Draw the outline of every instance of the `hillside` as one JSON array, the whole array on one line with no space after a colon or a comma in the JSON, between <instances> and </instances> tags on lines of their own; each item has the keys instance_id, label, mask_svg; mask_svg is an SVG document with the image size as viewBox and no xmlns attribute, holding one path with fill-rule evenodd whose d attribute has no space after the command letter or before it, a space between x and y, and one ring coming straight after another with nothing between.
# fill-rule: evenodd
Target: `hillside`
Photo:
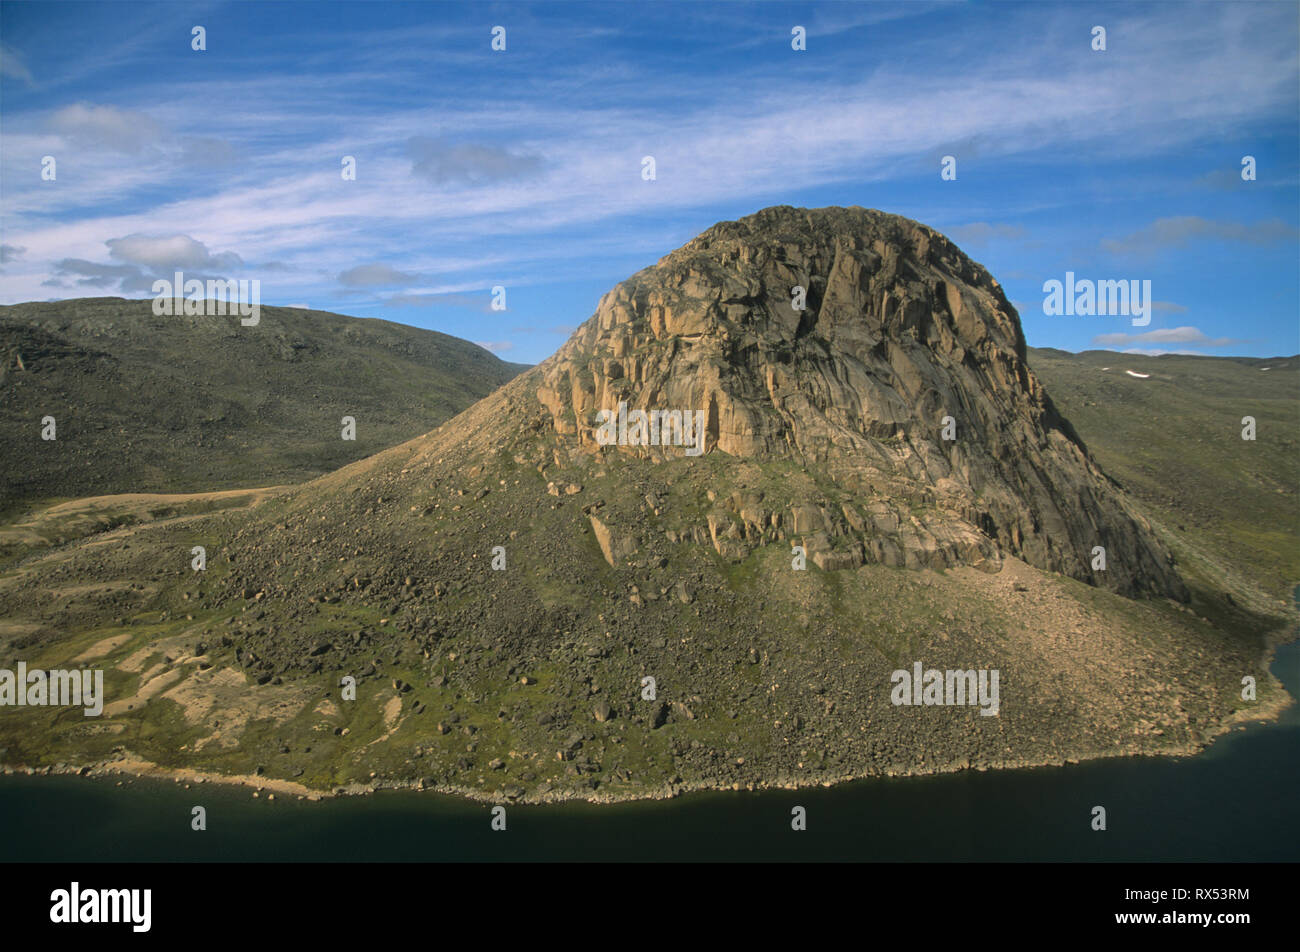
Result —
<instances>
[{"instance_id":1,"label":"hillside","mask_svg":"<svg viewBox=\"0 0 1300 952\"><path fill-rule=\"evenodd\" d=\"M96 298L0 307L0 426L6 447L0 467L0 512L26 501L121 492L182 492L300 482L429 430L510 379L522 369L471 343L439 333L386 322L291 308L263 307L259 326L242 327L237 317L153 316L150 301ZM342 416L356 418L356 441L341 440ZM56 440L41 440L42 418L56 419Z\"/></svg>"},{"instance_id":2,"label":"hillside","mask_svg":"<svg viewBox=\"0 0 1300 952\"><path fill-rule=\"evenodd\" d=\"M1046 349L1029 349L1029 361L1062 410L1077 427L1102 468L1143 504L1148 516L1159 520L1183 561L1197 561L1239 597L1259 585L1275 599L1287 599L1300 574L1300 356L1262 359L1163 355L1155 357L1100 351L1072 354ZM1242 440L1242 417L1256 419L1256 441ZM1146 379L1129 376L1128 370L1147 375Z\"/></svg>"}]
</instances>

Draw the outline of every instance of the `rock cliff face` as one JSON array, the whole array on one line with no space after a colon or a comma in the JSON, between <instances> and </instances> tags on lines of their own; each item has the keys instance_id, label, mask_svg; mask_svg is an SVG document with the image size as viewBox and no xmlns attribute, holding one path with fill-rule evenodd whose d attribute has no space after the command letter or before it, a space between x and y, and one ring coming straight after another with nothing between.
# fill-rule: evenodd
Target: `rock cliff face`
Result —
<instances>
[{"instance_id":1,"label":"rock cliff face","mask_svg":"<svg viewBox=\"0 0 1300 952\"><path fill-rule=\"evenodd\" d=\"M810 210L776 206L735 222L721 223L605 294L596 312L557 354L526 377L563 442L604 454L628 454L659 459L685 453L675 445L600 445L601 410L702 412L704 451L757 461L787 460L817 471L855 492L857 505L769 513L753 500L730 500L736 541L808 534L810 554L831 568L873 561L905 566L974 564L996 572L1002 553L1117 591L1187 597L1169 557L1090 455L1027 366L1019 318L992 276L938 232L905 218L855 207ZM710 541L718 545L718 527L710 522Z\"/></svg>"}]
</instances>

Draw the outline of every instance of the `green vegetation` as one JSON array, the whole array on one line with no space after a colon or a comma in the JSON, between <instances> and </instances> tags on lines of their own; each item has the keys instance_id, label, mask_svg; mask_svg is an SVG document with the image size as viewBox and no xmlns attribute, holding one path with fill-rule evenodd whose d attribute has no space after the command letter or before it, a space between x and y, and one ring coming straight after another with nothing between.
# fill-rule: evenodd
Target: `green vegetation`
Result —
<instances>
[{"instance_id":1,"label":"green vegetation","mask_svg":"<svg viewBox=\"0 0 1300 952\"><path fill-rule=\"evenodd\" d=\"M300 482L429 431L516 375L524 366L503 362L475 344L443 334L388 322L292 308L262 307L259 326L242 327L237 317L154 316L150 301L95 298L0 307L0 429L7 437L0 469L0 515L61 498L125 492L193 492ZM347 414L357 420L356 441L342 441L340 419ZM56 418L57 440L40 439L40 422L46 415Z\"/></svg>"},{"instance_id":2,"label":"green vegetation","mask_svg":"<svg viewBox=\"0 0 1300 952\"><path fill-rule=\"evenodd\" d=\"M1165 355L1154 357L1095 351L1074 355L1059 351L1030 349L1028 360L1063 414L1071 421L1104 471L1144 504L1145 512L1159 524L1180 562L1217 579L1218 588L1243 596L1258 585L1276 601L1287 599L1300 574L1300 357L1265 359ZM1242 417L1256 419L1256 440L1242 440ZM1147 380L1130 377L1125 370L1151 374Z\"/></svg>"}]
</instances>

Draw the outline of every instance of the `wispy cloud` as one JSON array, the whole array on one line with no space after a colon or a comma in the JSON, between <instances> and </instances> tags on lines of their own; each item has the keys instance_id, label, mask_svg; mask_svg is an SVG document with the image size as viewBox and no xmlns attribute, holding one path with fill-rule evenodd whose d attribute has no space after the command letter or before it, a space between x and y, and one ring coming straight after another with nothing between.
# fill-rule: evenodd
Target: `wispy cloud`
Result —
<instances>
[{"instance_id":1,"label":"wispy cloud","mask_svg":"<svg viewBox=\"0 0 1300 952\"><path fill-rule=\"evenodd\" d=\"M1113 333L1097 335L1092 339L1092 343L1101 346L1110 347L1142 342L1170 344L1176 343L1193 344L1209 347L1222 347L1235 343L1233 339L1225 338L1212 339L1197 327L1191 326L1159 329L1137 334Z\"/></svg>"},{"instance_id":2,"label":"wispy cloud","mask_svg":"<svg viewBox=\"0 0 1300 952\"><path fill-rule=\"evenodd\" d=\"M222 138L210 136L193 136L182 139L179 161L182 165L203 169L216 169L228 167L237 163L240 158L238 151L230 141Z\"/></svg>"},{"instance_id":3,"label":"wispy cloud","mask_svg":"<svg viewBox=\"0 0 1300 952\"><path fill-rule=\"evenodd\" d=\"M364 288L387 287L408 285L420 279L418 275L402 272L382 263L372 263L351 268L337 275L339 283L349 288Z\"/></svg>"},{"instance_id":4,"label":"wispy cloud","mask_svg":"<svg viewBox=\"0 0 1300 952\"><path fill-rule=\"evenodd\" d=\"M439 185L455 184L480 185L513 180L534 176L541 170L543 163L540 156L514 152L497 146L473 143L455 143L442 139L414 136L408 142L408 151L412 159L412 173Z\"/></svg>"},{"instance_id":5,"label":"wispy cloud","mask_svg":"<svg viewBox=\"0 0 1300 952\"><path fill-rule=\"evenodd\" d=\"M29 85L34 85L33 76L27 67L21 54L16 50L4 43L0 43L0 76L8 77L22 81Z\"/></svg>"},{"instance_id":6,"label":"wispy cloud","mask_svg":"<svg viewBox=\"0 0 1300 952\"><path fill-rule=\"evenodd\" d=\"M950 237L962 244L973 246L983 246L991 240L1010 240L1022 238L1026 232L1022 225L992 224L985 222L975 222L970 224L953 227L948 230Z\"/></svg>"},{"instance_id":7,"label":"wispy cloud","mask_svg":"<svg viewBox=\"0 0 1300 952\"><path fill-rule=\"evenodd\" d=\"M577 329L577 325L560 324L546 327L541 327L529 325L514 326L510 328L511 333L524 334L546 334L561 335L565 337L569 336Z\"/></svg>"},{"instance_id":8,"label":"wispy cloud","mask_svg":"<svg viewBox=\"0 0 1300 952\"><path fill-rule=\"evenodd\" d=\"M330 226L348 242L359 238L358 257L386 257L380 236L417 228L432 243L467 235L538 233L627 215L784 193L793 181L805 188L846 179L885 181L927 153L984 136L980 149L990 156L1007 156L1115 139L1136 153L1173 149L1196 131L1181 115L1238 126L1276 106L1290 67L1277 47L1255 51L1261 67L1244 71L1226 50L1186 83L1148 82L1176 56L1167 24L1133 34L1144 43L1143 55L1116 61L1100 76L1087 59L1040 70L1035 53L1013 63L989 54L934 69L924 75L886 65L872 74L806 82L783 75L781 85L760 84L749 98L711 100L688 79L654 78L653 94L634 94L644 75L612 84L637 106L606 107L561 100L540 76L514 103L488 108L444 103L357 114L350 107L356 91L346 76L327 86L309 84L324 114L346 109L351 115L346 136L335 143L332 127L304 124L297 104L307 84L288 76L254 86L236 81L179 84L173 93L179 100L225 103L229 127L243 129L250 142L248 166L215 195L194 197L172 207L189 219L222 222L222 240L261 257L278 253L262 246L293 225ZM67 135L129 151L157 141L163 122L189 140L205 138L200 117L178 103L139 110L81 103L56 111L53 125ZM93 205L108 195L157 193L160 182L185 174L174 165L148 168L126 165L93 184L68 186L40 197L41 210ZM336 171L324 174L325 157L356 153L365 142L359 181L346 191ZM1228 104L1205 75L1233 74L1243 93ZM657 156L659 179L642 183L639 162L644 153ZM275 132L300 139L291 152L266 152ZM980 223L968 227L995 238L1018 226ZM253 112L239 105L254 94L261 108ZM513 138L518 144L489 143L484 136ZM1197 31L1222 36L1211 21ZM432 127L444 130L434 138L418 131ZM394 268L410 269L410 261L391 261ZM987 137L995 116L999 135Z\"/></svg>"},{"instance_id":9,"label":"wispy cloud","mask_svg":"<svg viewBox=\"0 0 1300 952\"><path fill-rule=\"evenodd\" d=\"M87 150L105 149L130 154L137 154L156 143L162 136L162 126L144 112L118 108L114 106L79 103L61 108L48 117L48 128L75 148Z\"/></svg>"},{"instance_id":10,"label":"wispy cloud","mask_svg":"<svg viewBox=\"0 0 1300 952\"><path fill-rule=\"evenodd\" d=\"M1195 216L1181 216L1158 219L1147 226L1121 239L1109 239L1102 242L1103 249L1116 254L1150 253L1167 248L1183 247L1196 240L1213 240L1259 246L1300 239L1300 230L1278 219L1247 224L1236 222L1214 221Z\"/></svg>"},{"instance_id":11,"label":"wispy cloud","mask_svg":"<svg viewBox=\"0 0 1300 952\"><path fill-rule=\"evenodd\" d=\"M484 294L477 296L459 293L405 293L392 295L383 299L383 303L390 306L405 307L455 307L483 313L490 313L490 296Z\"/></svg>"},{"instance_id":12,"label":"wispy cloud","mask_svg":"<svg viewBox=\"0 0 1300 952\"><path fill-rule=\"evenodd\" d=\"M95 288L108 289L115 288L125 293L142 293L149 289L151 282L138 267L127 265L107 265L86 260L69 258L58 261L54 266L53 275L44 282L45 286L63 288Z\"/></svg>"},{"instance_id":13,"label":"wispy cloud","mask_svg":"<svg viewBox=\"0 0 1300 952\"><path fill-rule=\"evenodd\" d=\"M1233 190L1248 184L1242 179L1240 170L1224 169L1216 169L1205 174L1197 180L1197 184L1207 188L1223 191Z\"/></svg>"},{"instance_id":14,"label":"wispy cloud","mask_svg":"<svg viewBox=\"0 0 1300 952\"><path fill-rule=\"evenodd\" d=\"M39 54L24 41L25 63L40 64L41 96L6 74L3 239L28 250L5 274L4 301L35 299L50 282L137 283L165 258L127 250L105 257L105 241L149 235L182 236L264 273L266 294L282 299L396 308L478 308L441 295L478 292L495 284L520 285L615 280L653 261L715 220L810 196L920 215L937 208L958 243L997 250L1014 242L1014 272L1037 273L1026 234L1047 242L1046 230L976 190L1003 175L1013 203L1051 213L1062 205L1061 176L1115 162L1146 169L1187 151L1294 125L1298 67L1293 13L1279 6L1207 6L1193 19L1162 8L1105 9L1113 50L1093 55L1075 17L1055 8L912 4L902 8L812 4L797 21L808 27L809 52L791 52L786 14L767 8L704 3L631 18L599 8L513 9L510 52L493 56L483 24L474 16L399 23L403 8L354 19L345 31L318 17L243 37L229 68L197 70L168 7L161 18L125 11L121 29L95 29L79 15ZM1245 247L1295 239L1296 229L1270 207L1249 207L1256 224L1217 220L1223 209L1182 205L1178 219L1150 201L1137 177L1107 174L1107 200L1142 208L1125 228L1153 224L1106 242L1107 250L1171 247L1212 238ZM504 338L508 321L567 328L598 289L566 311L491 318L467 333ZM934 156L956 150L961 170L958 183L939 184ZM57 154L58 183L41 181L32 159ZM1019 168L1050 163L1052 181L1020 179ZM358 159L356 181L339 176L344 154ZM657 159L657 180L641 179L643 155ZM1034 37L1008 55L1007 37ZM1085 241L1094 254L1104 233L1091 231Z\"/></svg>"}]
</instances>

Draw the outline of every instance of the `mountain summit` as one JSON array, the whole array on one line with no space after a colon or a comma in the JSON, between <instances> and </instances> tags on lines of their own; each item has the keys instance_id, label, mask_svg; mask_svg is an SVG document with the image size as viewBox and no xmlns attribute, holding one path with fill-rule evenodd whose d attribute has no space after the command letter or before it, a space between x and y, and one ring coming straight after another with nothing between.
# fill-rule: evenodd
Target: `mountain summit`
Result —
<instances>
[{"instance_id":1,"label":"mountain summit","mask_svg":"<svg viewBox=\"0 0 1300 952\"><path fill-rule=\"evenodd\" d=\"M572 448L596 449L600 415L685 407L703 415L703 450L751 460L788 460L817 469L856 497L853 505L807 517L763 511L761 520L740 512L739 541L751 543L798 535L804 522L818 533L811 544L844 549L831 563L843 567L870 561L913 567L975 564L995 571L1004 551L1040 567L1130 594L1144 592L1186 598L1168 556L1100 470L1030 370L1017 314L992 276L938 232L905 218L862 208L797 209L783 205L716 226L605 294L596 312L556 355L520 381L546 407L554 433ZM643 440L620 451L659 459L682 451Z\"/></svg>"}]
</instances>

